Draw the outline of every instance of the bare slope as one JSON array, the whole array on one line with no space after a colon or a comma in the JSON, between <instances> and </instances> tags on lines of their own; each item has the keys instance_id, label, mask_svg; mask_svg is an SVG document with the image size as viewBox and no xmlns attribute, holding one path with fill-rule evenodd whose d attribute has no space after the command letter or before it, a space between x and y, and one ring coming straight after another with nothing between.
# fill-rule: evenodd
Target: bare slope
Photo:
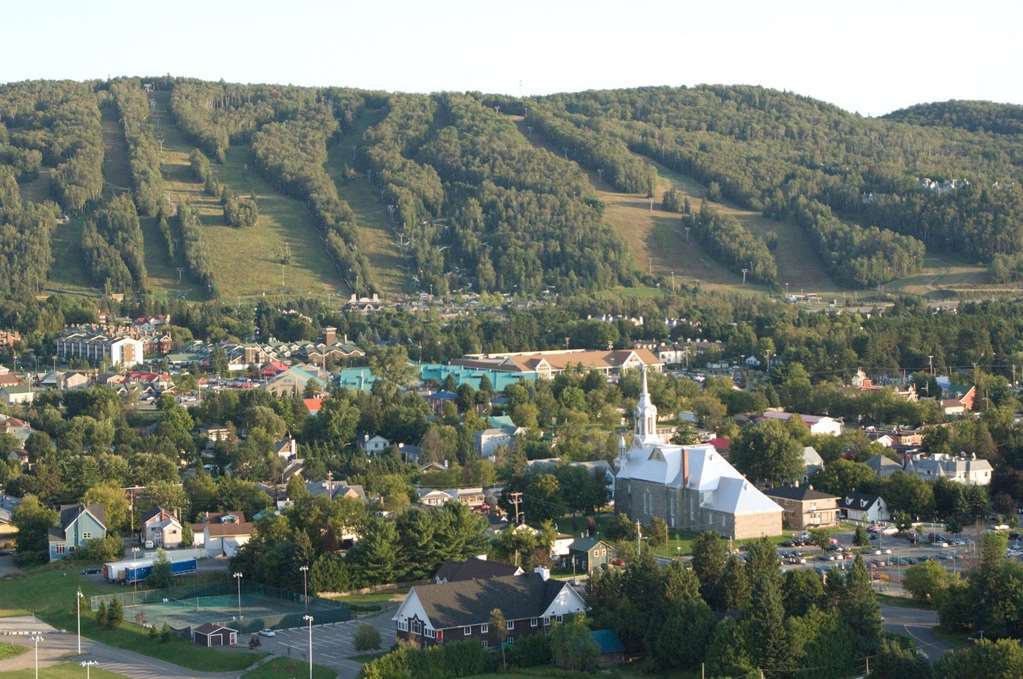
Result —
<instances>
[{"instance_id":1,"label":"bare slope","mask_svg":"<svg viewBox=\"0 0 1023 679\"><path fill-rule=\"evenodd\" d=\"M193 147L174 122L167 109L168 93L157 93L158 105L154 117L158 122L158 136L163 138L163 172L171 199L175 201L188 200L196 207L205 226L204 233L215 276L223 295L231 298L269 294L320 296L346 292L324 250L321 238L311 215L302 203L279 193L257 174L248 146L230 148L224 165L213 164L214 172L223 183L237 193L255 196L261 216L253 227L236 228L226 225L219 201L203 193L202 187L193 177L189 162L189 154ZM290 254L290 262L282 266L281 261L285 253Z\"/></svg>"},{"instance_id":2,"label":"bare slope","mask_svg":"<svg viewBox=\"0 0 1023 679\"><path fill-rule=\"evenodd\" d=\"M383 113L370 111L359 116L351 129L344 130L339 140L328 148L327 171L334 181L341 198L347 202L355 212L357 217L359 245L369 260L374 279L380 287L383 296L389 296L402 292L406 282L404 260L394 240L393 233L387 221L386 208L378 199L378 193L362 172L345 177L344 169L351 165L355 150L365 130L378 121Z\"/></svg>"}]
</instances>

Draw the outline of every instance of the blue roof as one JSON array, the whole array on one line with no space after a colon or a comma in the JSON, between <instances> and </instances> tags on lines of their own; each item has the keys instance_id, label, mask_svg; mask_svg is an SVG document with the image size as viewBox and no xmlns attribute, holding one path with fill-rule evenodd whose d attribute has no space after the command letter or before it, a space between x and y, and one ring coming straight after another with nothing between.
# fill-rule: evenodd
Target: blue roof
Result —
<instances>
[{"instance_id":1,"label":"blue roof","mask_svg":"<svg viewBox=\"0 0 1023 679\"><path fill-rule=\"evenodd\" d=\"M494 391L500 392L513 384L535 381L538 376L534 373L523 373L470 367L458 365L447 365L435 363L424 363L419 366L421 381L432 381L439 384L445 382L449 375L454 379L456 387L467 384L478 390L484 375L488 378Z\"/></svg>"},{"instance_id":2,"label":"blue roof","mask_svg":"<svg viewBox=\"0 0 1023 679\"><path fill-rule=\"evenodd\" d=\"M488 425L492 428L509 429L513 430L517 428L511 417L506 415L504 416L492 416L488 417Z\"/></svg>"},{"instance_id":3,"label":"blue roof","mask_svg":"<svg viewBox=\"0 0 1023 679\"><path fill-rule=\"evenodd\" d=\"M591 638L598 647L601 655L616 653L624 653L625 649L623 644L615 631L611 629L591 630Z\"/></svg>"},{"instance_id":4,"label":"blue roof","mask_svg":"<svg viewBox=\"0 0 1023 679\"><path fill-rule=\"evenodd\" d=\"M371 390L373 384L377 379L369 367L352 368L351 367L341 369L337 377L338 387L359 390L367 392Z\"/></svg>"}]
</instances>

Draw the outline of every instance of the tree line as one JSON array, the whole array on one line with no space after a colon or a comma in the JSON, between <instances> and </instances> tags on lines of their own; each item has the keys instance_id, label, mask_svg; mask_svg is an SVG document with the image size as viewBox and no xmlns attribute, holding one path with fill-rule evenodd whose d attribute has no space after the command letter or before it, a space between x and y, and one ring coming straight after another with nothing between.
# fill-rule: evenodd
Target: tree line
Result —
<instances>
[{"instance_id":1,"label":"tree line","mask_svg":"<svg viewBox=\"0 0 1023 679\"><path fill-rule=\"evenodd\" d=\"M144 291L146 286L146 273L142 230L134 202L128 194L120 194L113 197L86 219L81 242L87 268L94 281L108 291L125 292L133 290Z\"/></svg>"},{"instance_id":2,"label":"tree line","mask_svg":"<svg viewBox=\"0 0 1023 679\"><path fill-rule=\"evenodd\" d=\"M706 205L701 205L697 211L683 216L682 221L683 227L714 256L725 261L735 269L748 269L748 274L751 280L772 284L777 282L778 271L774 257L765 241L751 232L736 219L720 214Z\"/></svg>"},{"instance_id":3,"label":"tree line","mask_svg":"<svg viewBox=\"0 0 1023 679\"><path fill-rule=\"evenodd\" d=\"M198 215L190 204L184 202L178 204L174 224L177 230L176 241L180 243L185 262L191 275L208 291L211 297L215 297L219 292L209 259L207 246L202 231L202 226Z\"/></svg>"},{"instance_id":4,"label":"tree line","mask_svg":"<svg viewBox=\"0 0 1023 679\"><path fill-rule=\"evenodd\" d=\"M160 145L147 122L149 115L149 98L143 90L138 80L119 80L110 83L110 91L120 114L120 121L129 149L131 171L135 200L139 210L144 216L155 216L165 206L164 184L161 168Z\"/></svg>"}]
</instances>

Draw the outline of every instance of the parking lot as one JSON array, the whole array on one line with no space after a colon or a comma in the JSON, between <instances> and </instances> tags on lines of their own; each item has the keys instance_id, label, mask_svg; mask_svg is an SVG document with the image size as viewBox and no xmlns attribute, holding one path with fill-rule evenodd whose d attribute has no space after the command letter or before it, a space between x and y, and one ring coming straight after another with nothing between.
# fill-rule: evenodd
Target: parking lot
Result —
<instances>
[{"instance_id":1,"label":"parking lot","mask_svg":"<svg viewBox=\"0 0 1023 679\"><path fill-rule=\"evenodd\" d=\"M372 616L353 619L349 621L313 626L313 662L336 669L341 679L349 679L358 675L361 664L349 658L362 653L354 649L354 634L359 625L371 624L380 632L382 650L389 648L394 642L394 624L391 620L395 607L391 606ZM261 649L281 656L307 660L308 642L308 627L275 630L275 637L260 637ZM240 639L239 645L247 644L248 638Z\"/></svg>"}]
</instances>

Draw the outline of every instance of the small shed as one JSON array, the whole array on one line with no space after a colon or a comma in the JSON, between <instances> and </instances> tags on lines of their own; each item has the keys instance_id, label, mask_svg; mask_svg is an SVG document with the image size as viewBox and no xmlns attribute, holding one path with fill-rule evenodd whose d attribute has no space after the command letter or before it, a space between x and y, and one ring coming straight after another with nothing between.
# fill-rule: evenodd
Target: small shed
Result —
<instances>
[{"instance_id":1,"label":"small shed","mask_svg":"<svg viewBox=\"0 0 1023 679\"><path fill-rule=\"evenodd\" d=\"M193 643L202 646L210 647L223 646L236 646L238 631L229 627L213 623L206 623L193 628L191 632Z\"/></svg>"},{"instance_id":2,"label":"small shed","mask_svg":"<svg viewBox=\"0 0 1023 679\"><path fill-rule=\"evenodd\" d=\"M591 638L599 650L599 654L598 663L603 667L620 664L625 661L625 649L624 644L613 629L591 630Z\"/></svg>"}]
</instances>

